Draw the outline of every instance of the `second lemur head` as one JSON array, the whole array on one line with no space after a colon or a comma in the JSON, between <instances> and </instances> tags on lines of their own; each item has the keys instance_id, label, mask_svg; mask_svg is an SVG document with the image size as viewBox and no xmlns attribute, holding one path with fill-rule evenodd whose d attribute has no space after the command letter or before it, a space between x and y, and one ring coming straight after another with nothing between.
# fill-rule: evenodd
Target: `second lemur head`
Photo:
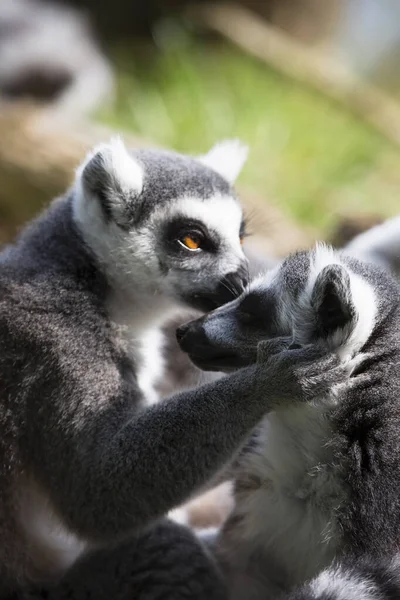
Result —
<instances>
[{"instance_id":1,"label":"second lemur head","mask_svg":"<svg viewBox=\"0 0 400 600\"><path fill-rule=\"evenodd\" d=\"M85 241L104 269L111 285L128 294L141 294L150 302L152 298L163 297L203 310L214 308L238 296L247 284L247 264L241 245L245 231L243 213L232 186L246 159L247 149L236 142L225 142L215 146L205 157L193 158L166 151L144 150L128 152L121 140L117 139L96 148L78 170L74 193L74 217Z\"/></svg>"},{"instance_id":2,"label":"second lemur head","mask_svg":"<svg viewBox=\"0 0 400 600\"><path fill-rule=\"evenodd\" d=\"M390 311L399 307L399 285L376 266L363 263L323 245L318 245L314 250L299 252L290 256L273 270L255 279L241 297L199 319L181 327L177 335L182 349L188 352L194 363L201 368L212 370L229 370L250 364L256 360L258 341L289 335L295 345L319 343L336 352L343 359L351 358L364 348Z\"/></svg>"}]
</instances>

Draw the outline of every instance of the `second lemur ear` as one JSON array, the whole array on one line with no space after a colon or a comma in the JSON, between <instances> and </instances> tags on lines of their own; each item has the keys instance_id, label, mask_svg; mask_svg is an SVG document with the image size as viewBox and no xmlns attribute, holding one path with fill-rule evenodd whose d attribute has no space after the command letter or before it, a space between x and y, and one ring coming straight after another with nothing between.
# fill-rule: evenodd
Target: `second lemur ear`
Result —
<instances>
[{"instance_id":1,"label":"second lemur ear","mask_svg":"<svg viewBox=\"0 0 400 600\"><path fill-rule=\"evenodd\" d=\"M247 159L248 153L248 147L237 140L226 140L217 144L205 155L199 158L201 162L218 173L231 184L234 183L241 171Z\"/></svg>"},{"instance_id":2,"label":"second lemur ear","mask_svg":"<svg viewBox=\"0 0 400 600\"><path fill-rule=\"evenodd\" d=\"M324 337L330 335L339 329L344 327L357 319L357 312L352 297L350 276L347 270L342 266L338 264L332 264L323 268L316 278L312 291L311 298L311 304L316 314L318 333Z\"/></svg>"},{"instance_id":3,"label":"second lemur ear","mask_svg":"<svg viewBox=\"0 0 400 600\"><path fill-rule=\"evenodd\" d=\"M120 138L114 138L107 144L102 144L94 148L77 172L77 179L85 200L90 201L94 200L99 202L106 219L113 220L122 227L127 225L134 218L135 200L141 193L143 186L143 172L141 167L128 152L124 144Z\"/></svg>"}]
</instances>

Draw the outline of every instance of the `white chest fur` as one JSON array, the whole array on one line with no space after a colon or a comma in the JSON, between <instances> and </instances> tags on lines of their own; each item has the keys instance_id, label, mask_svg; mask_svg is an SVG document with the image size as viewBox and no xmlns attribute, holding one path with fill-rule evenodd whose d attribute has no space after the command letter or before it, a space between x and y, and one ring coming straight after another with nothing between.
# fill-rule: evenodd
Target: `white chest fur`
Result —
<instances>
[{"instance_id":1,"label":"white chest fur","mask_svg":"<svg viewBox=\"0 0 400 600\"><path fill-rule=\"evenodd\" d=\"M43 581L59 575L71 566L80 555L88 548L88 544L69 531L56 514L46 495L29 477L20 482L17 498L19 510L19 520L30 564L30 578Z\"/></svg>"},{"instance_id":2,"label":"white chest fur","mask_svg":"<svg viewBox=\"0 0 400 600\"><path fill-rule=\"evenodd\" d=\"M155 386L162 376L164 369L164 362L162 353L163 347L163 335L160 329L156 328L148 331L139 341L139 355L138 384L145 397L147 404L155 404L159 399Z\"/></svg>"},{"instance_id":3,"label":"white chest fur","mask_svg":"<svg viewBox=\"0 0 400 600\"><path fill-rule=\"evenodd\" d=\"M335 516L344 498L344 491L335 475L329 443L331 431L326 409L310 405L298 405L269 415L264 421L259 433L257 450L245 456L240 469L237 502L234 515L239 517L238 524L229 534L231 546L235 537L240 556L238 563L244 563L256 554L264 556L267 570L269 561L280 572L285 583L299 583L311 576L332 559L339 540L339 535ZM246 478L258 483L251 489L240 491L240 476L242 472Z\"/></svg>"},{"instance_id":4,"label":"white chest fur","mask_svg":"<svg viewBox=\"0 0 400 600\"><path fill-rule=\"evenodd\" d=\"M147 299L147 303L142 299L136 299L136 304L127 302L126 298L114 295L109 298L108 308L111 320L116 330L116 337L131 358L134 365L138 384L144 396L146 404L155 404L159 399L155 386L162 376L164 369L163 348L164 340L160 325L176 312L176 308L168 302L159 304L153 303L151 298Z\"/></svg>"}]
</instances>

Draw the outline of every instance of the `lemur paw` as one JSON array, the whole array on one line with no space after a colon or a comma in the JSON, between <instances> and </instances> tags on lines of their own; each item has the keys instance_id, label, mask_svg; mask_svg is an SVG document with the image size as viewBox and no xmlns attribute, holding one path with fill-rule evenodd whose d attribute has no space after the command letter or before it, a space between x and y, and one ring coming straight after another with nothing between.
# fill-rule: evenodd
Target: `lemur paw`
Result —
<instances>
[{"instance_id":1,"label":"lemur paw","mask_svg":"<svg viewBox=\"0 0 400 600\"><path fill-rule=\"evenodd\" d=\"M374 383L375 377L368 369L364 370L368 365L364 365L372 355L368 353L360 353L343 365L346 370L349 377L341 381L338 381L331 391L337 395L344 391L348 391L357 387L365 387Z\"/></svg>"},{"instance_id":2,"label":"lemur paw","mask_svg":"<svg viewBox=\"0 0 400 600\"><path fill-rule=\"evenodd\" d=\"M288 401L309 401L319 396L329 394L333 387L349 378L350 373L348 364L343 364L335 353L327 353L325 348L315 345L291 348L287 347L279 353L271 353L271 342L267 342L260 342L258 346L257 361L260 378L266 388L276 399L278 405Z\"/></svg>"}]
</instances>

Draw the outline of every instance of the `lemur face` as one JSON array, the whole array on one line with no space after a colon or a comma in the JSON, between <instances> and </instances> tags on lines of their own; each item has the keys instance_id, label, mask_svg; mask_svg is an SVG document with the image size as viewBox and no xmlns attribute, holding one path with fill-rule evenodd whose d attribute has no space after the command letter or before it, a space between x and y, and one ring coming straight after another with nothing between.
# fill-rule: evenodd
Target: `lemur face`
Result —
<instances>
[{"instance_id":1,"label":"lemur face","mask_svg":"<svg viewBox=\"0 0 400 600\"><path fill-rule=\"evenodd\" d=\"M159 267L164 276L163 283L171 295L175 295L186 304L201 310L211 310L233 299L241 294L248 282L247 262L242 251L241 244L244 234L244 222L240 205L229 195L202 200L195 198L186 198L182 201L174 202L166 212L162 210L153 230L148 232L157 248Z\"/></svg>"},{"instance_id":2,"label":"lemur face","mask_svg":"<svg viewBox=\"0 0 400 600\"><path fill-rule=\"evenodd\" d=\"M78 172L74 204L75 218L87 242L106 269L109 276L120 288L143 289L152 295L163 295L192 307L207 310L217 307L241 294L247 282L247 264L241 245L246 230L242 210L231 186L242 166L247 151L235 142L220 144L204 157L196 159L170 152L143 150L129 154L120 140L118 140L97 148Z\"/></svg>"},{"instance_id":3,"label":"lemur face","mask_svg":"<svg viewBox=\"0 0 400 600\"><path fill-rule=\"evenodd\" d=\"M253 363L256 359L258 341L283 336L292 336L293 343L302 344L318 342L335 351L344 358L354 355L364 345L371 334L376 320L377 302L368 274L368 267L346 258L324 246L317 246L315 250L308 252L300 252L291 256L275 269L253 281L248 288L239 298L201 318L179 328L177 332L177 337L181 347L197 366L205 370L228 371Z\"/></svg>"}]
</instances>

